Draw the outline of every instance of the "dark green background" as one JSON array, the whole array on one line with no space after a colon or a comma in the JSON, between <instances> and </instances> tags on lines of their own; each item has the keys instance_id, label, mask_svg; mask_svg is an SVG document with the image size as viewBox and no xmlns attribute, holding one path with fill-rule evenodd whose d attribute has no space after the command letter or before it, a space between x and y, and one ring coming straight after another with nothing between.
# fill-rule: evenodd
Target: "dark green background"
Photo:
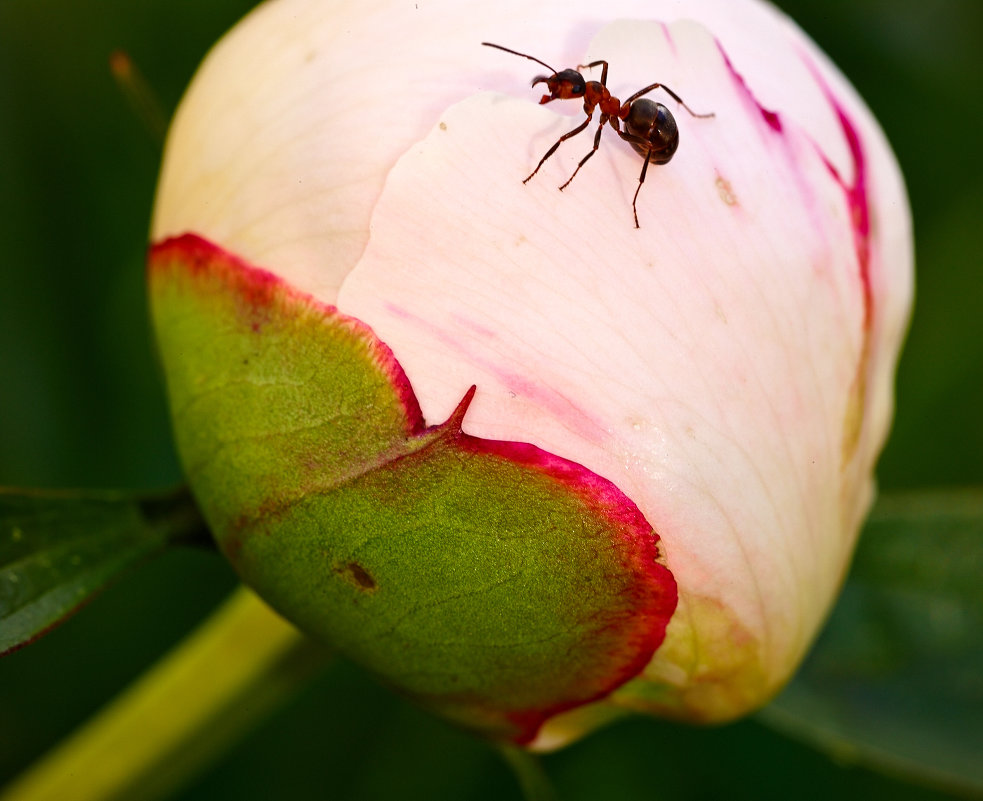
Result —
<instances>
[{"instance_id":1,"label":"dark green background","mask_svg":"<svg viewBox=\"0 0 983 801\"><path fill-rule=\"evenodd\" d=\"M131 53L170 110L210 44L253 4L247 0L0 0L0 484L48 486L159 487L180 481L146 317L142 264L159 151L114 86L107 67L109 53L120 46ZM983 157L983 4L976 0L785 0L781 3L850 76L885 128L905 171L915 216L919 277L916 315L900 373L897 424L878 471L884 488L983 484L983 283L978 266L983 240ZM181 798L376 799L518 799L510 774L488 749L388 695L347 665L337 666ZM221 560L205 553L176 552L127 577L48 638L0 662L0 784L85 718L176 641L236 584ZM778 737L752 721L705 732L641 719L609 728L546 761L564 799L864 798L921 799L941 797L829 759Z\"/></svg>"}]
</instances>

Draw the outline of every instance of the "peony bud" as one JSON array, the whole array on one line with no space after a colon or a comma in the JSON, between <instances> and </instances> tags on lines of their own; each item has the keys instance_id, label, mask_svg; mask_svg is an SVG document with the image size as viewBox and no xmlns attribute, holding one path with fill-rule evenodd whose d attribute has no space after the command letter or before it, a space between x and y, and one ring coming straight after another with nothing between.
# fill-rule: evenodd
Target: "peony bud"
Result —
<instances>
[{"instance_id":1,"label":"peony bud","mask_svg":"<svg viewBox=\"0 0 983 801\"><path fill-rule=\"evenodd\" d=\"M330 3L278 0L259 7L211 52L177 112L167 145L153 225L151 296L180 453L188 478L222 549L244 579L283 615L438 713L487 735L542 747L560 745L617 711L632 710L708 722L730 720L766 702L790 676L814 637L839 586L874 489L872 471L891 418L893 373L913 294L910 222L902 179L883 134L856 94L813 43L777 10L756 0L619 0L597 3ZM666 104L679 126L679 150L666 165L651 164L639 189L642 158L606 125L596 155L558 192L593 144L594 126L568 140L523 184L552 143L585 120L579 99L537 104L544 88L528 84L543 68L482 43L495 42L563 70L605 59L609 92L623 100L656 81L665 82L699 118L658 89L645 96ZM600 81L600 66L580 71Z\"/></svg>"}]
</instances>

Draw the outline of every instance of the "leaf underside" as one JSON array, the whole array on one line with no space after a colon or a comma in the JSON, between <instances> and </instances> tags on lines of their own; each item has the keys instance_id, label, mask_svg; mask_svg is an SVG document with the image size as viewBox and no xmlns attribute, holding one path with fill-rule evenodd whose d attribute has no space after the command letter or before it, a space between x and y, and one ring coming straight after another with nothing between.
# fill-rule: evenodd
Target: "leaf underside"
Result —
<instances>
[{"instance_id":1,"label":"leaf underside","mask_svg":"<svg viewBox=\"0 0 983 801\"><path fill-rule=\"evenodd\" d=\"M970 794L983 796L983 490L972 491L911 493L886 498L878 503L861 537L855 561L842 595L823 634L805 664L781 696L762 712L764 721L814 743L839 757Z\"/></svg>"}]
</instances>

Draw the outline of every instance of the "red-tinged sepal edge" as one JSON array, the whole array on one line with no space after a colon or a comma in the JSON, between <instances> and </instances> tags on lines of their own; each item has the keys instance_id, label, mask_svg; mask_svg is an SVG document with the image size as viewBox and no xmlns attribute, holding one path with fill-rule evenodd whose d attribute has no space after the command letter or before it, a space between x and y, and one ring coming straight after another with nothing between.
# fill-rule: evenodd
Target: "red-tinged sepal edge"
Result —
<instances>
[{"instance_id":1,"label":"red-tinged sepal edge","mask_svg":"<svg viewBox=\"0 0 983 801\"><path fill-rule=\"evenodd\" d=\"M608 480L569 460L526 443L487 440L465 434L468 405L481 387L461 386L462 401L446 422L427 427L408 378L388 347L363 323L294 289L270 272L254 267L197 236L187 235L155 244L148 257L151 299L180 455L190 484L220 547L243 579L285 617L377 675L382 681L456 723L494 738L529 744L549 717L604 697L642 671L662 642L677 601L676 584L659 551L659 537L633 502Z\"/></svg>"}]
</instances>

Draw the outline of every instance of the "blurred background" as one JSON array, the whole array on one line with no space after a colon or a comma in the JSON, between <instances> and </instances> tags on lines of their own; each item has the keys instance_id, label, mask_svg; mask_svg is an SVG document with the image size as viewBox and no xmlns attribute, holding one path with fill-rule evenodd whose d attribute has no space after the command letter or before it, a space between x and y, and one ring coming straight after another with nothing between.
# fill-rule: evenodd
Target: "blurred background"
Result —
<instances>
[{"instance_id":1,"label":"blurred background","mask_svg":"<svg viewBox=\"0 0 983 801\"><path fill-rule=\"evenodd\" d=\"M159 488L180 482L147 320L142 264L160 149L114 83L107 64L114 49L127 50L171 112L208 47L256 3L240 0L0 0L0 485ZM983 484L983 284L978 263L983 249L983 48L983 4L976 0L783 0L779 3L820 45L855 84L887 131L906 176L915 218L918 284L916 313L899 375L897 421L878 474L887 489ZM179 797L183 799L519 799L509 771L488 748L406 705L345 664L338 664ZM91 714L202 619L237 582L223 561L209 553L174 552L126 577L50 636L0 661L0 786ZM950 797L934 790L906 785L788 741L752 720L708 731L640 719L611 727L545 761L562 799L735 799L767 797L807 799L930 799Z\"/></svg>"}]
</instances>

